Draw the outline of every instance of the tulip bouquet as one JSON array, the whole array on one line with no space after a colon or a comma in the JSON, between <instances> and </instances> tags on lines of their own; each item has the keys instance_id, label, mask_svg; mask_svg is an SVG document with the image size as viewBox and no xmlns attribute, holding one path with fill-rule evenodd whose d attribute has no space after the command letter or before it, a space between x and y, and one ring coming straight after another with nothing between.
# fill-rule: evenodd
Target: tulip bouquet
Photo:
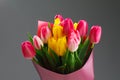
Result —
<instances>
[{"instance_id":1,"label":"tulip bouquet","mask_svg":"<svg viewBox=\"0 0 120 80\"><path fill-rule=\"evenodd\" d=\"M38 29L36 35L32 36L29 34L28 33L29 40L27 41L22 42L21 46L23 55L26 59L30 59L37 64L46 69L57 73L63 74L67 74L79 70L77 69L81 69L89 58L93 49L95 44L99 43L101 37L101 33L102 31L100 26L96 25L92 26L88 35L88 24L85 20L81 20L77 23L73 23L72 19L68 18L66 18L64 19L61 15L57 15L54 17L54 21L53 23L49 22L41 21L39 19L38 24Z\"/></svg>"}]
</instances>

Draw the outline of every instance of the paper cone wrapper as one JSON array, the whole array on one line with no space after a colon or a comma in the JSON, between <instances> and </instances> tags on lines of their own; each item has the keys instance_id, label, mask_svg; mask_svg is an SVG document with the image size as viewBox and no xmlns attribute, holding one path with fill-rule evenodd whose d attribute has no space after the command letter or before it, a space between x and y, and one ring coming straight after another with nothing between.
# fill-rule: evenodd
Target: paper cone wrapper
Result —
<instances>
[{"instance_id":1,"label":"paper cone wrapper","mask_svg":"<svg viewBox=\"0 0 120 80\"><path fill-rule=\"evenodd\" d=\"M34 62L33 63L39 75L41 80L94 80L94 69L93 56L93 52L92 52L89 58L83 67L76 71L68 74L62 74L56 73L47 69L44 68Z\"/></svg>"}]
</instances>

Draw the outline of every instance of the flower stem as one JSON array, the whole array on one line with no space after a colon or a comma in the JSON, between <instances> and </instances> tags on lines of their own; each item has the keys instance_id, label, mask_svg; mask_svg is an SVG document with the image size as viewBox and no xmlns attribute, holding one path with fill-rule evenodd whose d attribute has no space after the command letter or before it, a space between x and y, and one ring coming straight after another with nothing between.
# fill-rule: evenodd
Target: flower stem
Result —
<instances>
[{"instance_id":1,"label":"flower stem","mask_svg":"<svg viewBox=\"0 0 120 80\"><path fill-rule=\"evenodd\" d=\"M37 63L38 64L40 63L38 61L35 57L31 60Z\"/></svg>"},{"instance_id":2,"label":"flower stem","mask_svg":"<svg viewBox=\"0 0 120 80\"><path fill-rule=\"evenodd\" d=\"M95 45L93 44L95 43L92 43L91 48L93 49Z\"/></svg>"}]
</instances>

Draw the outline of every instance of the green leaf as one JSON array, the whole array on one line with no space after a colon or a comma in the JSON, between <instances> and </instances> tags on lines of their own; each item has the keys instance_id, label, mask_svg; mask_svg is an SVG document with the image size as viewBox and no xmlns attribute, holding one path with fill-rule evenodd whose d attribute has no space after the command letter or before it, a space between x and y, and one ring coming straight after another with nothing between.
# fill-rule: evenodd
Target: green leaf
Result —
<instances>
[{"instance_id":1,"label":"green leaf","mask_svg":"<svg viewBox=\"0 0 120 80\"><path fill-rule=\"evenodd\" d=\"M42 51L41 50L37 50L36 48L36 54L41 55L42 53Z\"/></svg>"},{"instance_id":2,"label":"green leaf","mask_svg":"<svg viewBox=\"0 0 120 80\"><path fill-rule=\"evenodd\" d=\"M51 25L49 21L48 24L48 28L51 29Z\"/></svg>"},{"instance_id":3,"label":"green leaf","mask_svg":"<svg viewBox=\"0 0 120 80\"><path fill-rule=\"evenodd\" d=\"M43 66L44 62L41 56L37 55L36 56L35 58L37 59L37 63L41 65L42 66ZM35 60L34 59L34 61L35 61Z\"/></svg>"},{"instance_id":4,"label":"green leaf","mask_svg":"<svg viewBox=\"0 0 120 80\"><path fill-rule=\"evenodd\" d=\"M63 55L62 59L62 63L63 65L66 64L68 58L68 54L71 52L68 50L66 50L65 55Z\"/></svg>"},{"instance_id":5,"label":"green leaf","mask_svg":"<svg viewBox=\"0 0 120 80\"><path fill-rule=\"evenodd\" d=\"M75 54L75 62L76 60L75 65L75 70L79 69L82 65L82 62L79 57L77 52L73 53Z\"/></svg>"},{"instance_id":6,"label":"green leaf","mask_svg":"<svg viewBox=\"0 0 120 80\"><path fill-rule=\"evenodd\" d=\"M59 56L51 49L50 50L51 55L52 53L52 57L55 63L55 64L59 66L60 64Z\"/></svg>"},{"instance_id":7,"label":"green leaf","mask_svg":"<svg viewBox=\"0 0 120 80\"><path fill-rule=\"evenodd\" d=\"M43 47L45 48L42 48L43 52L44 52L49 63L50 69L54 70L55 66L56 66L52 58L48 52L47 48Z\"/></svg>"},{"instance_id":8,"label":"green leaf","mask_svg":"<svg viewBox=\"0 0 120 80\"><path fill-rule=\"evenodd\" d=\"M61 67L65 69L61 69L65 71L62 71L64 74L69 72L69 69L67 64L68 60L68 56L70 52L68 49L67 49L65 53L61 58L62 60L62 64L60 68L61 68Z\"/></svg>"},{"instance_id":9,"label":"green leaf","mask_svg":"<svg viewBox=\"0 0 120 80\"><path fill-rule=\"evenodd\" d=\"M79 52L79 56L82 62L83 62L84 59L88 49L90 42L88 38L87 38L83 44Z\"/></svg>"},{"instance_id":10,"label":"green leaf","mask_svg":"<svg viewBox=\"0 0 120 80\"><path fill-rule=\"evenodd\" d=\"M80 43L77 51L78 55L80 55L80 50L81 52L82 46L84 44Z\"/></svg>"},{"instance_id":11,"label":"green leaf","mask_svg":"<svg viewBox=\"0 0 120 80\"><path fill-rule=\"evenodd\" d=\"M33 45L33 40L31 34L29 33L27 33L29 40Z\"/></svg>"},{"instance_id":12,"label":"green leaf","mask_svg":"<svg viewBox=\"0 0 120 80\"><path fill-rule=\"evenodd\" d=\"M75 54L73 53L69 53L68 55L67 64L66 64L68 68L69 73L70 72L73 72L75 69Z\"/></svg>"},{"instance_id":13,"label":"green leaf","mask_svg":"<svg viewBox=\"0 0 120 80\"><path fill-rule=\"evenodd\" d=\"M41 64L45 66L48 66L48 62L46 58L45 53L41 50L36 50L36 57Z\"/></svg>"},{"instance_id":14,"label":"green leaf","mask_svg":"<svg viewBox=\"0 0 120 80\"><path fill-rule=\"evenodd\" d=\"M66 65L62 65L58 67L57 66L57 71L60 73L64 74L65 72Z\"/></svg>"},{"instance_id":15,"label":"green leaf","mask_svg":"<svg viewBox=\"0 0 120 80\"><path fill-rule=\"evenodd\" d=\"M85 58L85 62L84 63L87 61L90 56L92 51L94 47L94 44L92 45L91 46L88 50L87 54Z\"/></svg>"}]
</instances>

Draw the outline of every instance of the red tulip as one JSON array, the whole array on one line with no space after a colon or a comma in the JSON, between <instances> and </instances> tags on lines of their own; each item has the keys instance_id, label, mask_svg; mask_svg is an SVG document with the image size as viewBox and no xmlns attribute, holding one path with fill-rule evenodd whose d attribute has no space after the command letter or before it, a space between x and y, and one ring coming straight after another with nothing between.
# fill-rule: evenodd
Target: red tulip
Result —
<instances>
[{"instance_id":1,"label":"red tulip","mask_svg":"<svg viewBox=\"0 0 120 80\"><path fill-rule=\"evenodd\" d=\"M47 43L49 37L51 37L51 31L49 27L48 26L48 22L40 21L38 21L38 29L37 34L41 39L44 43Z\"/></svg>"},{"instance_id":2,"label":"red tulip","mask_svg":"<svg viewBox=\"0 0 120 80\"><path fill-rule=\"evenodd\" d=\"M68 49L72 52L76 51L77 50L81 40L79 32L76 30L77 31L72 31L68 36Z\"/></svg>"},{"instance_id":3,"label":"red tulip","mask_svg":"<svg viewBox=\"0 0 120 80\"><path fill-rule=\"evenodd\" d=\"M89 37L91 42L92 43L96 44L99 43L101 36L102 30L100 26L92 26L91 28Z\"/></svg>"},{"instance_id":4,"label":"red tulip","mask_svg":"<svg viewBox=\"0 0 120 80\"><path fill-rule=\"evenodd\" d=\"M41 39L36 35L34 35L33 40L34 47L37 49L41 49L41 46L43 46L43 43Z\"/></svg>"},{"instance_id":5,"label":"red tulip","mask_svg":"<svg viewBox=\"0 0 120 80\"><path fill-rule=\"evenodd\" d=\"M23 56L27 59L31 59L36 55L35 50L33 46L30 41L26 41L21 44L21 45Z\"/></svg>"},{"instance_id":6,"label":"red tulip","mask_svg":"<svg viewBox=\"0 0 120 80\"><path fill-rule=\"evenodd\" d=\"M67 18L61 22L61 26L63 26L63 32L66 36L67 35L72 31L75 29L74 28L72 20L69 18Z\"/></svg>"},{"instance_id":7,"label":"red tulip","mask_svg":"<svg viewBox=\"0 0 120 80\"><path fill-rule=\"evenodd\" d=\"M88 29L88 23L84 20L80 20L78 23L77 29L79 32L81 37L83 37L87 35Z\"/></svg>"}]
</instances>

